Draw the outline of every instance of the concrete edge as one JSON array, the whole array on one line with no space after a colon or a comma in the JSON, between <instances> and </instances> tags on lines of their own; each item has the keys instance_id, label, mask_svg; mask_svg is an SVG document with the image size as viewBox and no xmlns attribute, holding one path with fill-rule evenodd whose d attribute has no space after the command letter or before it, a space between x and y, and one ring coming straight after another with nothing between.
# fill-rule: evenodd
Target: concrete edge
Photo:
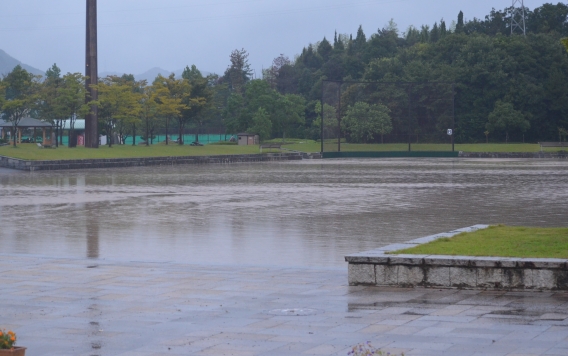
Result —
<instances>
[{"instance_id":1,"label":"concrete edge","mask_svg":"<svg viewBox=\"0 0 568 356\"><path fill-rule=\"evenodd\" d=\"M213 164L279 161L300 160L305 159L302 155L295 153L269 153L265 154L229 155L199 156L174 156L152 157L115 158L109 159L91 159L37 161L25 160L4 156L0 156L0 167L26 171L53 170L85 169L104 168L114 168L144 166L175 165L188 164Z\"/></svg>"},{"instance_id":2,"label":"concrete edge","mask_svg":"<svg viewBox=\"0 0 568 356\"><path fill-rule=\"evenodd\" d=\"M568 290L568 259L522 258L488 257L433 255L420 255L388 254L390 252L416 246L443 238L451 237L464 232L470 232L485 228L489 225L476 225L412 240L405 243L398 243L375 249L345 256L348 266L348 277L350 285L365 285L411 287L419 286L432 287L482 289L507 289Z\"/></svg>"}]
</instances>

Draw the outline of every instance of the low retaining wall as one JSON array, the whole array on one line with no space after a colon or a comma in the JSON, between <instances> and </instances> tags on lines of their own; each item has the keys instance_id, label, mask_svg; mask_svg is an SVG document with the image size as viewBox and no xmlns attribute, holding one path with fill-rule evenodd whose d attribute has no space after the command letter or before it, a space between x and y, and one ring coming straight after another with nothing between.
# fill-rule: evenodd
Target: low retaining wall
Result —
<instances>
[{"instance_id":1,"label":"low retaining wall","mask_svg":"<svg viewBox=\"0 0 568 356\"><path fill-rule=\"evenodd\" d=\"M488 227L486 225L477 225L470 227L456 230L413 240L406 243L389 245L375 250L363 252L347 256L349 285L365 285L411 287L419 286L441 288L490 289L562 290L568 290L568 260L560 259L482 257L462 256L405 255L386 254L389 252L412 247L441 238L454 236L462 232L469 232Z\"/></svg>"},{"instance_id":2,"label":"low retaining wall","mask_svg":"<svg viewBox=\"0 0 568 356\"><path fill-rule=\"evenodd\" d=\"M200 156L160 157L130 158L108 159L59 160L53 161L34 161L17 159L3 156L0 156L0 167L10 168L14 169L27 171L50 170L83 169L147 166L194 164L231 163L277 161L302 160L302 155L295 153L271 153L269 154L237 155Z\"/></svg>"},{"instance_id":3,"label":"low retaining wall","mask_svg":"<svg viewBox=\"0 0 568 356\"><path fill-rule=\"evenodd\" d=\"M459 151L459 157L468 158L514 158L523 159L527 158L536 159L568 159L568 152L512 152L508 153L504 152L463 152Z\"/></svg>"},{"instance_id":4,"label":"low retaining wall","mask_svg":"<svg viewBox=\"0 0 568 356\"><path fill-rule=\"evenodd\" d=\"M359 152L324 152L322 157L326 159L341 158L454 158L458 157L463 158L488 158L531 159L564 159L568 158L568 152L513 152L509 153L505 152L489 152L435 151L382 151L370 152L363 151Z\"/></svg>"}]
</instances>

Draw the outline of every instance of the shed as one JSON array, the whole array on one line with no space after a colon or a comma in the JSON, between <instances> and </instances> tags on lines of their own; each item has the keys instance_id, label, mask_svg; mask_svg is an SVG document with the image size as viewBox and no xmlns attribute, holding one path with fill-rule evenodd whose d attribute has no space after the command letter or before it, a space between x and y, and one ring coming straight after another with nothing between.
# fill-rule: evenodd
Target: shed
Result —
<instances>
[{"instance_id":1,"label":"shed","mask_svg":"<svg viewBox=\"0 0 568 356\"><path fill-rule=\"evenodd\" d=\"M238 136L238 145L258 145L259 143L259 135L255 134L247 133L240 133L236 136Z\"/></svg>"},{"instance_id":2,"label":"shed","mask_svg":"<svg viewBox=\"0 0 568 356\"><path fill-rule=\"evenodd\" d=\"M46 129L50 128L50 136L51 136L53 128L52 124L36 119L29 117L20 120L18 124L17 131L17 143L21 143L22 129L34 129L34 138L35 136L35 131L37 128L41 128L43 132L43 142L46 143ZM12 128L14 126L13 123L0 120L1 137L5 138L7 132L9 132Z\"/></svg>"}]
</instances>

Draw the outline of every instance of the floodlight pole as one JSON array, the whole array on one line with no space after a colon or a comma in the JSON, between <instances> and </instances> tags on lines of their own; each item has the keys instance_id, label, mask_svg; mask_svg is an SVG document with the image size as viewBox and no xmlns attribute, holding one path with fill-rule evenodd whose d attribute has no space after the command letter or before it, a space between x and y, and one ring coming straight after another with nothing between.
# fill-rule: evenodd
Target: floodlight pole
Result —
<instances>
[{"instance_id":1,"label":"floodlight pole","mask_svg":"<svg viewBox=\"0 0 568 356\"><path fill-rule=\"evenodd\" d=\"M452 83L452 133L451 137L452 145L452 152L456 151L455 150L454 148L455 142L454 138L455 132L455 83Z\"/></svg>"},{"instance_id":2,"label":"floodlight pole","mask_svg":"<svg viewBox=\"0 0 568 356\"><path fill-rule=\"evenodd\" d=\"M408 98L409 102L408 113L409 111L408 122L408 129L407 127L408 133L408 152L411 152L411 128L412 122L411 124L412 114L412 84L409 84L408 88L409 92Z\"/></svg>"},{"instance_id":3,"label":"floodlight pole","mask_svg":"<svg viewBox=\"0 0 568 356\"><path fill-rule=\"evenodd\" d=\"M342 86L343 82L339 82L339 86L338 95L339 93L338 100L338 109L337 113L338 133L338 152L341 152L341 133L342 135L341 128L341 96Z\"/></svg>"},{"instance_id":4,"label":"floodlight pole","mask_svg":"<svg viewBox=\"0 0 568 356\"><path fill-rule=\"evenodd\" d=\"M324 125L325 121L324 112L324 95L325 81L322 81L322 86L321 105L321 114L320 112L321 118L320 123L321 129L320 127L321 133L320 137L321 141L321 155L323 159L324 147Z\"/></svg>"},{"instance_id":5,"label":"floodlight pole","mask_svg":"<svg viewBox=\"0 0 568 356\"><path fill-rule=\"evenodd\" d=\"M91 86L98 84L98 67L97 44L97 0L86 0L86 67L85 74L86 78L85 82L86 88L86 103L98 99L98 95L97 90ZM85 122L85 147L90 148L99 148L98 127L98 109L97 105L91 105L90 113L86 115Z\"/></svg>"}]
</instances>

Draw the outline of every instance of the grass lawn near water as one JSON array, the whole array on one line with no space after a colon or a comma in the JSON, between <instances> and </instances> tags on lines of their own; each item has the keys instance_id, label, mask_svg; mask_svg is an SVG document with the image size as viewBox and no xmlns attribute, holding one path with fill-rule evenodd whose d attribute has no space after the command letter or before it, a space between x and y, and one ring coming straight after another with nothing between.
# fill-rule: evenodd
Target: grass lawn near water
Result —
<instances>
[{"instance_id":1,"label":"grass lawn near water","mask_svg":"<svg viewBox=\"0 0 568 356\"><path fill-rule=\"evenodd\" d=\"M149 146L115 145L111 148L102 145L99 149L87 149L80 147L70 149L65 146L61 146L56 149L48 149L38 148L36 144L18 144L17 149L10 146L0 146L0 155L27 160L60 160L124 158L182 156L200 156L246 154L259 154L259 146L218 145L214 144L202 146L179 145L175 144L166 145L162 143ZM455 144L455 151L474 152L539 152L541 147L537 144L524 144L513 143L509 144ZM341 151L348 152L408 151L408 144L356 144L342 143ZM285 149L303 152L320 152L321 147L320 143L310 140L299 140L295 139L292 143L281 146ZM451 151L451 144L412 144L412 151ZM326 151L332 151L338 147L334 144L326 142ZM263 153L270 153L287 152L276 149L263 149ZM556 152L561 150L554 148L546 148L545 152ZM277 138L268 142L281 142Z\"/></svg>"},{"instance_id":2,"label":"grass lawn near water","mask_svg":"<svg viewBox=\"0 0 568 356\"><path fill-rule=\"evenodd\" d=\"M473 152L500 152L504 153L521 152L540 152L540 145L536 144L511 143L507 144L491 143L488 144L480 143L478 144L455 144L454 151ZM400 151L408 151L408 144L404 143L394 144L359 144L341 143L341 150L344 152L355 152ZM320 152L321 148L321 143L309 140L305 141L283 146L290 149L305 152ZM451 144L411 144L411 151L451 151ZM324 148L325 151L332 151L337 150L337 143L325 141ZM549 152L556 152L561 150L561 148L546 148L542 151Z\"/></svg>"},{"instance_id":3,"label":"grass lawn near water","mask_svg":"<svg viewBox=\"0 0 568 356\"><path fill-rule=\"evenodd\" d=\"M391 254L412 254L445 255L479 256L502 257L537 258L568 258L568 228L553 228L519 227L498 225L469 233L462 233L450 238L442 238L435 241L412 248L391 252Z\"/></svg>"},{"instance_id":4,"label":"grass lawn near water","mask_svg":"<svg viewBox=\"0 0 568 356\"><path fill-rule=\"evenodd\" d=\"M9 146L0 146L0 155L27 160L61 160L94 159L131 158L149 157L194 156L228 155L247 154L259 154L259 146L213 145L196 146L171 144L169 145L161 144L157 144L149 146L140 145L136 146L128 145L113 145L111 149L107 146L102 146L97 149L88 149L83 147L71 148L64 146L57 148L40 148L35 144L18 144L16 148ZM266 153L265 149L262 153Z\"/></svg>"}]
</instances>

